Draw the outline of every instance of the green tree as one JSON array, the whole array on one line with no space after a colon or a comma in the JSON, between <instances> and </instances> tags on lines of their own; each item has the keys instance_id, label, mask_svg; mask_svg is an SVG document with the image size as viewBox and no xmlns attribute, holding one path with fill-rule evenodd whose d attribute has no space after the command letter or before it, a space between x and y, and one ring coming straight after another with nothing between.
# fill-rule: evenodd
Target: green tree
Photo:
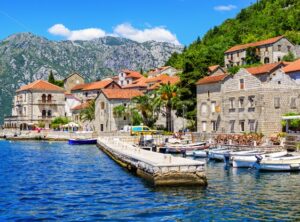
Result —
<instances>
[{"instance_id":1,"label":"green tree","mask_svg":"<svg viewBox=\"0 0 300 222\"><path fill-rule=\"evenodd\" d=\"M158 96L156 97L161 101L158 103L161 103L165 109L166 117L166 127L167 131L172 131L172 111L175 101L178 97L178 88L176 85L172 85L169 83L167 84L165 84L161 85L157 91Z\"/></svg>"},{"instance_id":2,"label":"green tree","mask_svg":"<svg viewBox=\"0 0 300 222\"><path fill-rule=\"evenodd\" d=\"M60 128L60 126L64 125L68 123L69 123L69 119L66 117L57 117L51 121L51 128L56 129Z\"/></svg>"},{"instance_id":3,"label":"green tree","mask_svg":"<svg viewBox=\"0 0 300 222\"><path fill-rule=\"evenodd\" d=\"M95 118L95 100L91 100L93 101L90 101L88 106L85 109L81 110L80 114L80 118L82 121L86 121L90 122L94 120Z\"/></svg>"},{"instance_id":4,"label":"green tree","mask_svg":"<svg viewBox=\"0 0 300 222\"><path fill-rule=\"evenodd\" d=\"M136 110L141 113L143 122L146 125L150 127L153 127L156 122L158 118L159 112L159 104L155 102L155 101L152 94L146 94L141 96L135 97L132 100L132 101L135 105L135 110Z\"/></svg>"},{"instance_id":5,"label":"green tree","mask_svg":"<svg viewBox=\"0 0 300 222\"><path fill-rule=\"evenodd\" d=\"M48 82L54 84L55 84L55 80L52 70L50 70L49 77L48 78Z\"/></svg>"},{"instance_id":6,"label":"green tree","mask_svg":"<svg viewBox=\"0 0 300 222\"><path fill-rule=\"evenodd\" d=\"M283 61L290 62L296 61L295 60L295 55L291 52L288 53L288 54L283 57Z\"/></svg>"}]
</instances>

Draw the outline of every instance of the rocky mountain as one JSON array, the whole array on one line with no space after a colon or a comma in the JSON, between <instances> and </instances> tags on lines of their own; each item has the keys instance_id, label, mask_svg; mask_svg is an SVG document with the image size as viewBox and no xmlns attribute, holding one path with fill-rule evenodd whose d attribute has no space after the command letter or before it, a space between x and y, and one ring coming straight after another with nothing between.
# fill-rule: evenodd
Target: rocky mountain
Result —
<instances>
[{"instance_id":1,"label":"rocky mountain","mask_svg":"<svg viewBox=\"0 0 300 222\"><path fill-rule=\"evenodd\" d=\"M106 37L88 41L51 41L45 38L34 35L30 33L21 33L10 36L0 42L0 124L3 120L3 116L10 113L12 98L16 89L23 85L38 79L48 79L49 71L53 70L56 78L62 79L74 71L81 73L88 81L99 79L114 74L122 69L145 70L159 66L164 65L173 52L181 52L183 48L169 43L158 42L152 41L140 43L127 39L115 37Z\"/></svg>"}]
</instances>

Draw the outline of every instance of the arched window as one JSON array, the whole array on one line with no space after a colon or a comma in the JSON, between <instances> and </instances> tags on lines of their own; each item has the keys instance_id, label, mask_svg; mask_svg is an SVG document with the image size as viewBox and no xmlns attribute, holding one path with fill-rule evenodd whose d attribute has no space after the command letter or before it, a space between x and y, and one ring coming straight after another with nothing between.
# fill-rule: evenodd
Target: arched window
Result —
<instances>
[{"instance_id":1,"label":"arched window","mask_svg":"<svg viewBox=\"0 0 300 222\"><path fill-rule=\"evenodd\" d=\"M52 111L50 110L49 109L47 113L49 118L50 117L52 116Z\"/></svg>"},{"instance_id":2,"label":"arched window","mask_svg":"<svg viewBox=\"0 0 300 222\"><path fill-rule=\"evenodd\" d=\"M45 118L46 116L46 110L42 110L42 117Z\"/></svg>"},{"instance_id":3,"label":"arched window","mask_svg":"<svg viewBox=\"0 0 300 222\"><path fill-rule=\"evenodd\" d=\"M270 61L268 57L265 57L264 60L264 64L268 64Z\"/></svg>"},{"instance_id":4,"label":"arched window","mask_svg":"<svg viewBox=\"0 0 300 222\"><path fill-rule=\"evenodd\" d=\"M46 102L46 95L44 93L42 96L42 102Z\"/></svg>"},{"instance_id":5,"label":"arched window","mask_svg":"<svg viewBox=\"0 0 300 222\"><path fill-rule=\"evenodd\" d=\"M51 102L52 100L52 95L50 94L48 94L47 99L48 102Z\"/></svg>"}]
</instances>

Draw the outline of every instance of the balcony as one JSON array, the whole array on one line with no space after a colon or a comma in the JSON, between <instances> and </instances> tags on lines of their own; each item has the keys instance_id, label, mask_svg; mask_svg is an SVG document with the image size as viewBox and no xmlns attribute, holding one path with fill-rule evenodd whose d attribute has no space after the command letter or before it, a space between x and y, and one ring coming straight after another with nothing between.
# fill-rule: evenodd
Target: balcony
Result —
<instances>
[{"instance_id":1,"label":"balcony","mask_svg":"<svg viewBox=\"0 0 300 222\"><path fill-rule=\"evenodd\" d=\"M50 119L55 118L55 116L51 116L41 115L43 116L38 116L39 119L48 120L52 120Z\"/></svg>"},{"instance_id":2,"label":"balcony","mask_svg":"<svg viewBox=\"0 0 300 222\"><path fill-rule=\"evenodd\" d=\"M255 112L255 107L249 107L248 110L248 112Z\"/></svg>"},{"instance_id":3,"label":"balcony","mask_svg":"<svg viewBox=\"0 0 300 222\"><path fill-rule=\"evenodd\" d=\"M56 102L56 100L38 100L38 103L41 104L55 104Z\"/></svg>"},{"instance_id":4,"label":"balcony","mask_svg":"<svg viewBox=\"0 0 300 222\"><path fill-rule=\"evenodd\" d=\"M231 113L235 112L236 109L234 108L230 108L229 111L229 113Z\"/></svg>"}]
</instances>

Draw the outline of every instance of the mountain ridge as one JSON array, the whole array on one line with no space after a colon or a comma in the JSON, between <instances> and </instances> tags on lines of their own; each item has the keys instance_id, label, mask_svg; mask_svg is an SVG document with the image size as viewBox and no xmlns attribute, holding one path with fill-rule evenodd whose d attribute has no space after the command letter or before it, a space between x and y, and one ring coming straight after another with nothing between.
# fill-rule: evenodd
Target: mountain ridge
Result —
<instances>
[{"instance_id":1,"label":"mountain ridge","mask_svg":"<svg viewBox=\"0 0 300 222\"><path fill-rule=\"evenodd\" d=\"M124 38L109 36L104 37L87 41L78 40L74 41L67 40L55 41L27 32L25 33L19 33L11 35L0 41L0 78L0 105L1 109L0 118L0 124L3 120L3 116L10 114L11 103L15 90L21 86L37 79L47 79L51 69L57 79L62 79L73 72L78 72L85 77L87 81L92 81L110 76L123 69L144 70L148 70L163 65L174 52L181 52L184 47L174 45L170 43L150 41L141 43Z\"/></svg>"}]
</instances>

